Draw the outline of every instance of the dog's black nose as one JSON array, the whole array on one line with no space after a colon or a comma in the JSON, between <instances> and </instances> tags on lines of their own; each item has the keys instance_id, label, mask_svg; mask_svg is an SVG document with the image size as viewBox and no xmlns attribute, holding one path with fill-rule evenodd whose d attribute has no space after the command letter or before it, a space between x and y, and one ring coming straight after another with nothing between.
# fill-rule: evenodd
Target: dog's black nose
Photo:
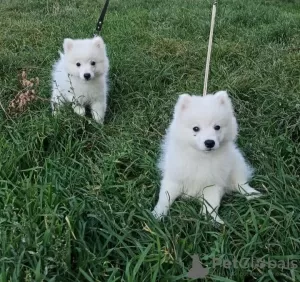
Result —
<instances>
[{"instance_id":1,"label":"dog's black nose","mask_svg":"<svg viewBox=\"0 0 300 282\"><path fill-rule=\"evenodd\" d=\"M91 75L90 73L85 73L84 76L85 79L88 80L90 79Z\"/></svg>"},{"instance_id":2,"label":"dog's black nose","mask_svg":"<svg viewBox=\"0 0 300 282\"><path fill-rule=\"evenodd\" d=\"M214 147L215 145L215 141L213 140L206 140L204 143L206 147L210 149Z\"/></svg>"}]
</instances>

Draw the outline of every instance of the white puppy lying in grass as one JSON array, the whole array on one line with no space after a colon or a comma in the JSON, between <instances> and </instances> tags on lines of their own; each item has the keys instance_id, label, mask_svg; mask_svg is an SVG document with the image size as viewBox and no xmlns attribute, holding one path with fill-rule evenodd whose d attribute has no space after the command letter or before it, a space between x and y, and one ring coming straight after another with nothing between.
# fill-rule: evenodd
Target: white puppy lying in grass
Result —
<instances>
[{"instance_id":1,"label":"white puppy lying in grass","mask_svg":"<svg viewBox=\"0 0 300 282\"><path fill-rule=\"evenodd\" d=\"M76 113L80 115L85 115L85 110L88 105L90 107L93 117L97 122L102 123L105 115L107 103L107 78L109 67L109 62L107 57L105 45L101 37L96 37L91 39L79 39L73 40L68 38L64 40L63 46L64 54L60 53L60 59L53 65L52 80L52 108L54 115L63 102L73 102L73 108Z\"/></svg>"},{"instance_id":2,"label":"white puppy lying in grass","mask_svg":"<svg viewBox=\"0 0 300 282\"><path fill-rule=\"evenodd\" d=\"M159 218L167 214L169 207L177 197L184 195L193 197L204 198L204 202L207 212L210 213L217 222L224 223L217 214L220 203L223 196L227 191L237 191L245 195L255 193L255 195L247 196L248 199L259 196L259 192L252 188L247 183L251 175L251 169L246 163L242 155L236 146L235 142L238 127L230 99L225 91L219 91L215 95L197 96L191 96L187 94L180 95L176 105L173 119L167 133L163 146L163 154L160 163L160 168L162 172L162 179L158 202L153 211L154 216Z\"/></svg>"}]
</instances>

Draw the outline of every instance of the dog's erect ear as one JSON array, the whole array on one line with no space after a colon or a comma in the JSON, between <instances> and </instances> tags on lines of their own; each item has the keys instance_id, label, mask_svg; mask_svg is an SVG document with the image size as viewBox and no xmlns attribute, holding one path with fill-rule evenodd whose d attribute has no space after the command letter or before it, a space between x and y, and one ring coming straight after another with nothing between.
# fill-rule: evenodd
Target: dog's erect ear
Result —
<instances>
[{"instance_id":1,"label":"dog's erect ear","mask_svg":"<svg viewBox=\"0 0 300 282\"><path fill-rule=\"evenodd\" d=\"M93 41L95 45L99 48L103 48L102 47L104 43L102 38L98 36L97 36L93 38Z\"/></svg>"},{"instance_id":2,"label":"dog's erect ear","mask_svg":"<svg viewBox=\"0 0 300 282\"><path fill-rule=\"evenodd\" d=\"M175 107L175 112L178 113L176 112L181 112L187 109L190 103L191 97L189 94L183 94L179 95L179 97Z\"/></svg>"},{"instance_id":3,"label":"dog's erect ear","mask_svg":"<svg viewBox=\"0 0 300 282\"><path fill-rule=\"evenodd\" d=\"M232 103L227 91L218 91L215 95L220 104L225 106L228 111L232 114L232 121L230 128L231 134L227 135L229 136L233 139L229 139L232 141L236 138L238 131L238 126L237 121L235 117Z\"/></svg>"},{"instance_id":4,"label":"dog's erect ear","mask_svg":"<svg viewBox=\"0 0 300 282\"><path fill-rule=\"evenodd\" d=\"M228 91L218 91L215 95L217 99L221 106L225 106L228 110L234 114L234 112L232 102L227 92Z\"/></svg>"},{"instance_id":5,"label":"dog's erect ear","mask_svg":"<svg viewBox=\"0 0 300 282\"><path fill-rule=\"evenodd\" d=\"M217 91L219 92L215 93L215 95L218 100L221 104L225 104L229 102L230 104L230 99L228 95L227 91Z\"/></svg>"},{"instance_id":6,"label":"dog's erect ear","mask_svg":"<svg viewBox=\"0 0 300 282\"><path fill-rule=\"evenodd\" d=\"M63 46L64 50L65 53L69 51L73 48L73 40L69 38L67 38L65 39L64 40Z\"/></svg>"}]
</instances>

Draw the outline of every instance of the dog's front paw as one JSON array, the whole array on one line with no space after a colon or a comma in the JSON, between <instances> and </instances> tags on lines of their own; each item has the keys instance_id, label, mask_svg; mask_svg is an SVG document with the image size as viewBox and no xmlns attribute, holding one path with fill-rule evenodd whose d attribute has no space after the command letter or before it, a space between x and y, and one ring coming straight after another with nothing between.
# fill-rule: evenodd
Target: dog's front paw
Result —
<instances>
[{"instance_id":1,"label":"dog's front paw","mask_svg":"<svg viewBox=\"0 0 300 282\"><path fill-rule=\"evenodd\" d=\"M220 230L221 229L222 229L225 224L222 220L220 221L213 221L212 224L213 227Z\"/></svg>"},{"instance_id":2,"label":"dog's front paw","mask_svg":"<svg viewBox=\"0 0 300 282\"><path fill-rule=\"evenodd\" d=\"M151 213L155 219L159 220L160 222L161 218L162 220L163 214L157 212L155 208Z\"/></svg>"},{"instance_id":3,"label":"dog's front paw","mask_svg":"<svg viewBox=\"0 0 300 282\"><path fill-rule=\"evenodd\" d=\"M255 192L257 193L254 193L245 197L247 198L245 199L250 200L261 197L262 195L263 197L263 194L259 192Z\"/></svg>"},{"instance_id":4,"label":"dog's front paw","mask_svg":"<svg viewBox=\"0 0 300 282\"><path fill-rule=\"evenodd\" d=\"M75 113L81 116L84 116L85 114L85 108L79 105L77 105L73 108Z\"/></svg>"},{"instance_id":5,"label":"dog's front paw","mask_svg":"<svg viewBox=\"0 0 300 282\"><path fill-rule=\"evenodd\" d=\"M218 225L224 225L225 224L223 220L218 216L217 215L214 219L214 223Z\"/></svg>"},{"instance_id":6,"label":"dog's front paw","mask_svg":"<svg viewBox=\"0 0 300 282\"><path fill-rule=\"evenodd\" d=\"M103 125L104 121L104 118L99 116L100 115L93 115L94 120L98 123L98 124Z\"/></svg>"}]
</instances>

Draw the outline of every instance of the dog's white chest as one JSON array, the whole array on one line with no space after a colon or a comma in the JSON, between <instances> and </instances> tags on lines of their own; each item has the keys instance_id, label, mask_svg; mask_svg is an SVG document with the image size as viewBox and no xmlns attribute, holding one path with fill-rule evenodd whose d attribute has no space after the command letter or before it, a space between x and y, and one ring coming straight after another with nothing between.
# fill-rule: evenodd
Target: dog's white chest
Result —
<instances>
[{"instance_id":1,"label":"dog's white chest","mask_svg":"<svg viewBox=\"0 0 300 282\"><path fill-rule=\"evenodd\" d=\"M222 161L222 159L216 158L211 158L199 159L182 156L182 157L177 159L173 166L172 173L174 178L181 182L184 190L184 194L195 197L196 196L203 191L203 189L216 185L221 187L225 187L228 182L228 178L230 173L230 160L227 164Z\"/></svg>"},{"instance_id":2,"label":"dog's white chest","mask_svg":"<svg viewBox=\"0 0 300 282\"><path fill-rule=\"evenodd\" d=\"M87 82L81 81L77 79L74 79L72 82L72 86L70 90L71 91L72 91L74 95L79 102L84 101L89 101L93 100L96 95L99 95L100 89L100 83L97 83L97 86L95 82L99 82L97 81L93 81Z\"/></svg>"}]
</instances>

